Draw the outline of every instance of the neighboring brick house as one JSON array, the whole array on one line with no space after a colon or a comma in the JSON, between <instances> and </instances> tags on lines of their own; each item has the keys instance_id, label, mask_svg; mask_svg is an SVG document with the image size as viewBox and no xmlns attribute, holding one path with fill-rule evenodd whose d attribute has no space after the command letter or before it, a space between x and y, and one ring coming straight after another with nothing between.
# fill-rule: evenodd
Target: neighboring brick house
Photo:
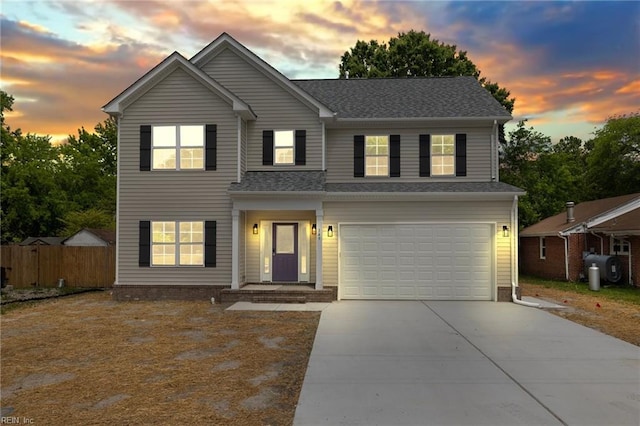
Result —
<instances>
[{"instance_id":1,"label":"neighboring brick house","mask_svg":"<svg viewBox=\"0 0 640 426\"><path fill-rule=\"evenodd\" d=\"M290 80L228 34L223 34L189 60L174 52L102 108L118 121L118 194L115 298L213 297L242 289L245 285L270 283L305 284L343 299L402 299L511 300L517 279L517 197L525 192L498 180L498 128L513 117L472 77L315 80Z\"/></svg>"},{"instance_id":2,"label":"neighboring brick house","mask_svg":"<svg viewBox=\"0 0 640 426\"><path fill-rule=\"evenodd\" d=\"M640 286L640 193L626 195L576 204L568 203L566 212L550 217L522 230L520 234L520 271L524 274L559 280L576 281L586 278L583 256L585 252L616 256L621 260L622 272L621 283L631 283Z\"/></svg>"}]
</instances>

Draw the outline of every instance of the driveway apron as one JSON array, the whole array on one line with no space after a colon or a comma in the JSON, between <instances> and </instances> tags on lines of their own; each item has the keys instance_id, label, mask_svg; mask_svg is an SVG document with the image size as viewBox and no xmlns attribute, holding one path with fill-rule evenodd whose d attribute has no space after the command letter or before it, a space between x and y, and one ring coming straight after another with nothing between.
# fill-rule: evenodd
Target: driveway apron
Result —
<instances>
[{"instance_id":1,"label":"driveway apron","mask_svg":"<svg viewBox=\"0 0 640 426\"><path fill-rule=\"evenodd\" d=\"M506 303L485 302L411 301L340 301L330 305L322 313L294 420L294 425L637 425L640 421L640 349L635 346L563 319L542 310Z\"/></svg>"}]
</instances>

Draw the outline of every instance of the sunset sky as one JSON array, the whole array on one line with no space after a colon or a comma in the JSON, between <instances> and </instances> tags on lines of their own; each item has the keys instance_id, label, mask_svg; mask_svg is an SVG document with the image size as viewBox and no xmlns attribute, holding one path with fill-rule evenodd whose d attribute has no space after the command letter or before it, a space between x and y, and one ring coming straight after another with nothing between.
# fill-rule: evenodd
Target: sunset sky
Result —
<instances>
[{"instance_id":1,"label":"sunset sky","mask_svg":"<svg viewBox=\"0 0 640 426\"><path fill-rule=\"evenodd\" d=\"M15 97L14 112L5 116L11 129L20 128L25 132L51 135L54 140L60 140L83 126L89 130L108 117L101 110L102 106L175 50L190 58L223 32L227 32L289 78L337 78L341 55L359 40L385 41L401 32L424 30L435 38L464 50L487 78L507 88L516 99L512 129L518 119L529 118L528 124L555 140L571 134L585 139L610 116L640 111L640 1L612 2L515 2L457 1L445 2L345 0L341 1L231 0L209 1L60 0L56 1L2 0L0 7L1 62L0 87Z\"/></svg>"}]
</instances>

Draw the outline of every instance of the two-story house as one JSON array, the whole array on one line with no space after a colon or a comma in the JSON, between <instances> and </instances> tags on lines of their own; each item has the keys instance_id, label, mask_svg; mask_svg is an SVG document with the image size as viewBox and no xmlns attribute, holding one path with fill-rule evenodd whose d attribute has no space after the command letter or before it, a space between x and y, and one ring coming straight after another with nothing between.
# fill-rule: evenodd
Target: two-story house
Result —
<instances>
[{"instance_id":1,"label":"two-story house","mask_svg":"<svg viewBox=\"0 0 640 426\"><path fill-rule=\"evenodd\" d=\"M114 295L117 299L218 297L222 289L240 289L248 283L308 283L341 299L409 299L510 300L517 281L517 197L524 192L498 180L498 127L512 117L473 77L380 79L290 80L227 34L223 34L189 60L175 52L107 104L103 110L118 120L118 169L117 268Z\"/></svg>"}]
</instances>

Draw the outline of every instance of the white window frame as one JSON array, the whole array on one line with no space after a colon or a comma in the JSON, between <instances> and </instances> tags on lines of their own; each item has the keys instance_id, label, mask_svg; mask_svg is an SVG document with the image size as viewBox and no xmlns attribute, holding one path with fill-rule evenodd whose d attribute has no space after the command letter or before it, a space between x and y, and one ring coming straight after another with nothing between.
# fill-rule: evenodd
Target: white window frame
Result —
<instances>
[{"instance_id":1,"label":"white window frame","mask_svg":"<svg viewBox=\"0 0 640 426\"><path fill-rule=\"evenodd\" d=\"M273 142L274 148L274 156L273 161L274 165L295 165L295 130L274 130L274 138ZM288 150L291 149L291 161L286 162L284 161L279 161L278 151ZM289 135L291 135L290 139L291 143L285 145L283 144L279 145L279 140L288 143ZM284 139L286 136L286 140Z\"/></svg>"},{"instance_id":2,"label":"white window frame","mask_svg":"<svg viewBox=\"0 0 640 426\"><path fill-rule=\"evenodd\" d=\"M456 152L455 134L440 134L438 135L431 135L431 144L430 149L431 157L430 162L431 172L431 176L442 177L447 177L456 176L455 164ZM450 137L453 148L453 153L449 154L437 153L435 147L439 144L444 150L445 142L445 138L449 139ZM444 173L443 171L446 166L442 164L434 165L434 160L437 159L443 160L450 157L452 165L452 173Z\"/></svg>"},{"instance_id":3,"label":"white window frame","mask_svg":"<svg viewBox=\"0 0 640 426\"><path fill-rule=\"evenodd\" d=\"M545 258L546 260L546 249L547 251L546 241L545 237L541 237L543 236L539 237L539 258L544 260Z\"/></svg>"},{"instance_id":4,"label":"white window frame","mask_svg":"<svg viewBox=\"0 0 640 426\"><path fill-rule=\"evenodd\" d=\"M204 221L151 221L150 264L153 267L204 267L205 249L204 243L205 241L205 225ZM199 263L181 263L181 247L199 247L202 254L202 261ZM154 247L172 247L174 252L174 260L172 264L154 262ZM182 224L199 224L201 228L202 241L183 241L187 233L182 234L181 229ZM174 228L173 238L171 238L167 241L154 241L154 225L160 225L172 224Z\"/></svg>"},{"instance_id":5,"label":"white window frame","mask_svg":"<svg viewBox=\"0 0 640 426\"><path fill-rule=\"evenodd\" d=\"M365 177L389 177L390 161L390 139L389 135L365 135ZM369 154L367 148L367 143L370 141L376 141L376 154ZM375 167L376 173L369 173L369 167L368 160L370 159L375 159L376 161ZM379 153L381 140L386 143L386 153ZM377 162L381 159L386 160L386 165L382 165ZM382 174L379 171L386 166L386 173Z\"/></svg>"},{"instance_id":6,"label":"white window frame","mask_svg":"<svg viewBox=\"0 0 640 426\"><path fill-rule=\"evenodd\" d=\"M630 247L629 241L622 238L614 237L616 236L610 236L610 255L628 255ZM613 247L617 245L620 246L620 250L616 252Z\"/></svg>"},{"instance_id":7,"label":"white window frame","mask_svg":"<svg viewBox=\"0 0 640 426\"><path fill-rule=\"evenodd\" d=\"M152 166L152 170L205 170L205 151L206 139L205 126L197 124L187 124L185 125L156 125L152 126L152 142L151 140L152 155L151 162ZM198 149L201 151L202 167L182 167L182 151L188 149ZM162 145L155 139L155 130L160 128L173 128L175 133L175 144L169 145ZM161 151L173 151L175 160L175 167L156 167L155 162L156 152ZM195 144L189 141L183 141L182 130L191 127L201 127L202 139Z\"/></svg>"}]
</instances>

